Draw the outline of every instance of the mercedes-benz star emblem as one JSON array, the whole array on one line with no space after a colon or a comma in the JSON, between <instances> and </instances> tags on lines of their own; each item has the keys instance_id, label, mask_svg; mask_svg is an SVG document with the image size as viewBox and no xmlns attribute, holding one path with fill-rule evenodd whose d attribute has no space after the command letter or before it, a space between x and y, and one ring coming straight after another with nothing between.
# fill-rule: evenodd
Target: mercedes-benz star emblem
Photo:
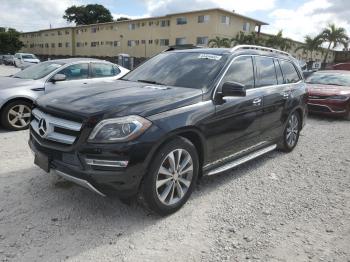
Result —
<instances>
[{"instance_id":1,"label":"mercedes-benz star emblem","mask_svg":"<svg viewBox=\"0 0 350 262\"><path fill-rule=\"evenodd\" d=\"M45 119L43 118L42 117L39 121L38 127L39 131L39 133L42 137L46 137L45 136L47 133L47 124Z\"/></svg>"}]
</instances>

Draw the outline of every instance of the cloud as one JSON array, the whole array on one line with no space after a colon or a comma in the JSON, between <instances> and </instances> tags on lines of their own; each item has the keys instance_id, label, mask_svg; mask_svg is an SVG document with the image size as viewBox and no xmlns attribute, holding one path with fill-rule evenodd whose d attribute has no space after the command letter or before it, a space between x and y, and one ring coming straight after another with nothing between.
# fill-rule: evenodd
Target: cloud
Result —
<instances>
[{"instance_id":1,"label":"cloud","mask_svg":"<svg viewBox=\"0 0 350 262\"><path fill-rule=\"evenodd\" d=\"M275 5L276 0L244 0L246 1L238 0L143 0L147 7L149 15L162 15L172 13L194 10L210 8L219 7L230 10L234 10L239 13L245 14L251 12L262 10L271 10Z\"/></svg>"},{"instance_id":2,"label":"cloud","mask_svg":"<svg viewBox=\"0 0 350 262\"><path fill-rule=\"evenodd\" d=\"M62 17L66 8L74 4L79 4L78 0L33 0L29 1L25 0L1 0L1 7L0 26L17 28L17 30L24 31L29 31L42 29L49 28L50 24L55 27L67 26L68 24Z\"/></svg>"},{"instance_id":3,"label":"cloud","mask_svg":"<svg viewBox=\"0 0 350 262\"><path fill-rule=\"evenodd\" d=\"M344 27L350 34L350 1L335 0L329 1L331 0L311 0L306 2L302 5L295 9L276 9L269 14L271 21L270 26L264 28L263 32L271 33L275 33L282 28L284 36L286 36L296 40L303 41L306 35L316 36L318 34L330 23L334 23L338 26Z\"/></svg>"}]
</instances>

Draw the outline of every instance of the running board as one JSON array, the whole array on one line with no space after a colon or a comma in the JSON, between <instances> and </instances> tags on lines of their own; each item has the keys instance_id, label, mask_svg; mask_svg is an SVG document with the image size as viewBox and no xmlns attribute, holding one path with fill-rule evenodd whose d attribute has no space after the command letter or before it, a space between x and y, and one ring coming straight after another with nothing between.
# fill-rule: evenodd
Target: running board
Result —
<instances>
[{"instance_id":1,"label":"running board","mask_svg":"<svg viewBox=\"0 0 350 262\"><path fill-rule=\"evenodd\" d=\"M214 169L205 174L208 175L208 176L217 174L233 168L251 160L258 157L263 155L267 153L276 149L277 147L277 145L275 144L268 147L261 149L250 154L241 158L235 160L224 165Z\"/></svg>"}]
</instances>

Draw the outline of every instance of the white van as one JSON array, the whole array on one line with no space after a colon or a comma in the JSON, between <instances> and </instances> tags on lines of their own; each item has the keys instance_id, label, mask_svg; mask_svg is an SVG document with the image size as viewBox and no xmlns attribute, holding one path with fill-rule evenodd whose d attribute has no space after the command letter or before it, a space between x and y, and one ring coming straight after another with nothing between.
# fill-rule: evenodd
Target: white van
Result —
<instances>
[{"instance_id":1,"label":"white van","mask_svg":"<svg viewBox=\"0 0 350 262\"><path fill-rule=\"evenodd\" d=\"M40 61L34 54L26 53L16 53L14 57L14 64L15 66L23 69L34 64L36 64L40 63Z\"/></svg>"}]
</instances>

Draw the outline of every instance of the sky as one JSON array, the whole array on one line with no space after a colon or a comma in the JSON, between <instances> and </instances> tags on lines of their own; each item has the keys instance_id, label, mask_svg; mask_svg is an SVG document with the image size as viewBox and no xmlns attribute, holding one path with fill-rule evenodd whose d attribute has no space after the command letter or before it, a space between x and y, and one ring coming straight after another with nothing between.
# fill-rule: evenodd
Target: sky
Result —
<instances>
[{"instance_id":1,"label":"sky","mask_svg":"<svg viewBox=\"0 0 350 262\"><path fill-rule=\"evenodd\" d=\"M302 41L306 35L315 36L325 27L330 23L334 23L338 26L344 27L350 35L350 0L100 0L96 1L82 0L0 0L1 13L0 22L0 27L12 27L24 32L32 31L54 27L60 27L69 25L62 17L66 8L72 5L82 5L98 3L103 5L109 9L115 18L122 16L132 18L137 18L161 15L165 15L170 13L202 9L208 8L219 7L229 10L234 10L238 13L244 15L269 23L270 24L262 27L262 32L269 33L276 33L280 30L283 30L283 35L298 41Z\"/></svg>"}]
</instances>

